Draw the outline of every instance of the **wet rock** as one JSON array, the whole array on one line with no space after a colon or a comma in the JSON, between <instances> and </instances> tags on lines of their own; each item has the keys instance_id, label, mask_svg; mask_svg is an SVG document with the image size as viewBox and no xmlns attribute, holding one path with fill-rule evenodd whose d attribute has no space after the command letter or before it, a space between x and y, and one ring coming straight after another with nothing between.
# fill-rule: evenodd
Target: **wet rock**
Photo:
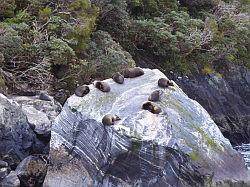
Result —
<instances>
[{"instance_id":1,"label":"wet rock","mask_svg":"<svg viewBox=\"0 0 250 187\"><path fill-rule=\"evenodd\" d=\"M11 171L8 176L7 176L1 181L0 182L0 186L5 187L18 187L20 186L20 182L15 171Z\"/></svg>"},{"instance_id":2,"label":"wet rock","mask_svg":"<svg viewBox=\"0 0 250 187\"><path fill-rule=\"evenodd\" d=\"M141 108L143 102L147 101L148 97L152 91L159 89L157 81L165 75L158 70L143 69L145 74L135 79L128 79L124 85L117 84L111 79L103 80L111 86L111 91L107 93L100 92L91 85L89 94L82 98L73 95L67 101L52 128L51 145L50 149L51 165L48 170L44 186L80 186L84 185L95 186L192 186L204 186L207 180L216 181L228 179L235 180L243 180L249 177L242 157L232 147L228 139L224 138L219 129L207 112L200 104L190 98L176 85L170 89L162 89L161 99L157 104L162 109L162 113L156 115ZM102 117L109 113L118 115L122 119L112 126L103 126Z\"/></svg>"},{"instance_id":3,"label":"wet rock","mask_svg":"<svg viewBox=\"0 0 250 187\"><path fill-rule=\"evenodd\" d=\"M170 77L178 83L185 93L191 98L199 102L208 112L217 125L218 125L224 136L230 140L232 144L250 143L250 75L250 70L234 64L219 62L218 63L221 67L217 67L219 74L203 75L196 73L189 77L189 79L183 79L179 80L176 76Z\"/></svg>"},{"instance_id":4,"label":"wet rock","mask_svg":"<svg viewBox=\"0 0 250 187\"><path fill-rule=\"evenodd\" d=\"M36 155L38 156L29 156L22 161L17 167L15 171L19 179L22 186L31 187L37 187L42 186L47 170L47 166L48 162L45 156L41 155Z\"/></svg>"}]
</instances>

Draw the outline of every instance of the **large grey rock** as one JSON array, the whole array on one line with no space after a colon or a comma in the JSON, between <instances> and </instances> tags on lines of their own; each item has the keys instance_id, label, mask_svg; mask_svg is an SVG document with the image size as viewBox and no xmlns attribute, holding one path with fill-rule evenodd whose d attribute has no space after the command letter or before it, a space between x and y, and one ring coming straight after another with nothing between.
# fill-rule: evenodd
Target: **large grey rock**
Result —
<instances>
[{"instance_id":1,"label":"large grey rock","mask_svg":"<svg viewBox=\"0 0 250 187\"><path fill-rule=\"evenodd\" d=\"M3 187L18 187L20 186L20 182L15 171L11 171L8 176L7 176L1 181L0 182L0 186Z\"/></svg>"},{"instance_id":2,"label":"large grey rock","mask_svg":"<svg viewBox=\"0 0 250 187\"><path fill-rule=\"evenodd\" d=\"M27 119L30 125L34 127L34 131L39 135L47 136L50 135L51 127L57 115L60 113L61 109L61 105L57 102L51 97L47 96L49 98L41 100L39 96L30 96L32 97L24 96L19 96L15 97L12 97L12 99L19 103L22 108L22 109L27 117Z\"/></svg>"},{"instance_id":3,"label":"large grey rock","mask_svg":"<svg viewBox=\"0 0 250 187\"><path fill-rule=\"evenodd\" d=\"M142 186L204 186L210 179L215 182L227 179L234 180L247 180L249 176L242 157L232 147L230 143L221 133L219 129L204 108L198 103L187 96L176 84L168 89L162 89L163 93L158 104L162 109L162 113L157 115L141 109L142 103L147 100L150 93L156 89L161 89L156 85L159 78L165 77L163 73L157 70L144 69L145 75L132 79L125 79L124 85L116 84L112 79L104 80L111 85L111 92L105 93L98 90L91 85L89 94L81 98L74 95L68 99L61 113L56 119L52 129L52 133L50 154L52 165L48 171L44 186ZM106 127L101 123L102 117L108 113L117 115L122 119L113 126Z\"/></svg>"},{"instance_id":4,"label":"large grey rock","mask_svg":"<svg viewBox=\"0 0 250 187\"><path fill-rule=\"evenodd\" d=\"M42 155L37 155L33 156L29 156L24 159L17 167L15 171L20 181L21 185L22 186L33 187L37 187L42 186L47 170L48 161L47 160L46 156Z\"/></svg>"},{"instance_id":5,"label":"large grey rock","mask_svg":"<svg viewBox=\"0 0 250 187\"><path fill-rule=\"evenodd\" d=\"M21 108L15 101L11 100L4 96L5 95L0 94L0 151L0 159L8 162L11 167L15 167L19 162L30 154L35 144L36 138L35 134L30 127L27 121L27 119Z\"/></svg>"},{"instance_id":6,"label":"large grey rock","mask_svg":"<svg viewBox=\"0 0 250 187\"><path fill-rule=\"evenodd\" d=\"M250 143L250 73L249 69L233 64L227 62L225 63L221 61L217 63L219 74L212 74L208 75L194 74L188 78L182 77L184 78L178 79L175 75L173 78L180 86L189 97L197 101L208 111L212 118L216 123L219 127L225 137L229 139L233 144Z\"/></svg>"}]
</instances>

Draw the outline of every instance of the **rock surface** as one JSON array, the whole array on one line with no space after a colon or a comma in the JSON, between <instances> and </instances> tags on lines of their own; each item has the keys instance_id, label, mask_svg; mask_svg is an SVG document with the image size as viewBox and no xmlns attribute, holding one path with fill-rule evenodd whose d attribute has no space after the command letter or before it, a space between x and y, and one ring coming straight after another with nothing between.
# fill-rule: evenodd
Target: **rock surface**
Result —
<instances>
[{"instance_id":1,"label":"rock surface","mask_svg":"<svg viewBox=\"0 0 250 187\"><path fill-rule=\"evenodd\" d=\"M34 156L29 156L24 159L17 167L15 171L20 181L21 185L21 186L34 187L38 187L42 186L47 170L48 161L47 160L46 156L42 155L38 155Z\"/></svg>"},{"instance_id":2,"label":"rock surface","mask_svg":"<svg viewBox=\"0 0 250 187\"><path fill-rule=\"evenodd\" d=\"M12 97L13 101L14 100L21 106L24 113L27 117L28 123L34 128L34 132L39 136L45 138L49 136L50 137L51 128L52 124L59 113L60 113L61 109L61 105L52 98L48 99L45 100L43 95L43 101L40 96L35 96L31 97L25 96L18 96L16 97Z\"/></svg>"},{"instance_id":3,"label":"rock surface","mask_svg":"<svg viewBox=\"0 0 250 187\"><path fill-rule=\"evenodd\" d=\"M181 77L183 78L172 77L188 96L193 99L199 102L208 112L217 125L218 125L224 136L230 140L232 144L241 145L241 143L250 143L250 71L243 67L228 63L224 63L220 62L221 67L217 67L220 74L211 74L206 76L198 74L193 74L190 78Z\"/></svg>"},{"instance_id":4,"label":"rock surface","mask_svg":"<svg viewBox=\"0 0 250 187\"><path fill-rule=\"evenodd\" d=\"M0 186L5 187L18 187L20 186L20 182L15 171L11 171L8 176L7 176L1 181L0 182Z\"/></svg>"},{"instance_id":5,"label":"rock surface","mask_svg":"<svg viewBox=\"0 0 250 187\"><path fill-rule=\"evenodd\" d=\"M129 185L134 186L203 186L210 179L216 181L228 179L233 180L247 180L249 176L241 156L232 147L230 143L221 133L219 129L206 111L195 101L190 99L175 83L172 88L164 89L160 99L156 104L162 108L162 114L153 114L148 111L141 109L142 103L147 100L151 92L159 88L156 82L165 75L157 70L144 69L145 75L132 79L126 79L122 86L109 79L104 81L111 85L111 92L104 93L96 89L91 85L89 94L82 98L77 97L74 95L68 99L52 128L51 148L50 153L52 165L49 169L44 186L125 186ZM102 117L108 113L119 116L121 120L116 122L114 126L106 127L101 123Z\"/></svg>"},{"instance_id":6,"label":"rock surface","mask_svg":"<svg viewBox=\"0 0 250 187\"><path fill-rule=\"evenodd\" d=\"M35 145L36 138L35 134L30 127L28 123L25 115L21 108L15 101L11 100L4 96L5 95L0 94L0 151L0 159L1 159L9 163L10 167L15 168L19 162L29 155L32 151Z\"/></svg>"}]
</instances>

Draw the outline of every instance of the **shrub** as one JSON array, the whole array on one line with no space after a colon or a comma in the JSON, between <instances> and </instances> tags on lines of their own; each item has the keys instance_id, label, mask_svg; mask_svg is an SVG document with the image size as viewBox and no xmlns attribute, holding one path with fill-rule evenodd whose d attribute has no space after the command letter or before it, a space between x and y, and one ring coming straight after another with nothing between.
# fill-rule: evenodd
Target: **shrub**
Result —
<instances>
[{"instance_id":1,"label":"shrub","mask_svg":"<svg viewBox=\"0 0 250 187\"><path fill-rule=\"evenodd\" d=\"M16 7L15 2L15 0L2 0L0 4L0 19L3 18L7 18L12 17L14 16L14 12Z\"/></svg>"},{"instance_id":2,"label":"shrub","mask_svg":"<svg viewBox=\"0 0 250 187\"><path fill-rule=\"evenodd\" d=\"M97 77L106 78L110 77L113 73L117 71L121 71L124 68L131 67L135 65L135 63L130 54L123 49L119 44L114 41L110 35L106 32L100 31L98 31L93 34L92 42L91 42L87 52L89 62L95 66L97 74L96 75Z\"/></svg>"}]
</instances>

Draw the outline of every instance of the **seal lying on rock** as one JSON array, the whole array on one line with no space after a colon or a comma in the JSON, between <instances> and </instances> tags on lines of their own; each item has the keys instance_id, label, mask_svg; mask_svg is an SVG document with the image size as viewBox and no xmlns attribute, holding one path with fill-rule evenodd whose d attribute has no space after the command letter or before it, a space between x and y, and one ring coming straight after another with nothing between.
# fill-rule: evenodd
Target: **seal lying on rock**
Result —
<instances>
[{"instance_id":1,"label":"seal lying on rock","mask_svg":"<svg viewBox=\"0 0 250 187\"><path fill-rule=\"evenodd\" d=\"M103 92L110 92L111 89L109 85L107 84L109 83L98 81L94 83L95 87L98 89Z\"/></svg>"},{"instance_id":2,"label":"seal lying on rock","mask_svg":"<svg viewBox=\"0 0 250 187\"><path fill-rule=\"evenodd\" d=\"M169 86L174 86L173 82L168 79L164 78L160 78L158 81L158 86L162 88L167 88Z\"/></svg>"},{"instance_id":3,"label":"seal lying on rock","mask_svg":"<svg viewBox=\"0 0 250 187\"><path fill-rule=\"evenodd\" d=\"M124 77L127 78L133 78L138 77L142 75L144 75L144 71L140 68L137 67L133 68L129 68L124 70L123 73Z\"/></svg>"},{"instance_id":4,"label":"seal lying on rock","mask_svg":"<svg viewBox=\"0 0 250 187\"><path fill-rule=\"evenodd\" d=\"M111 125L114 125L114 122L120 120L122 120L116 115L114 115L108 114L104 116L102 120L102 123L105 125L109 125L107 126Z\"/></svg>"},{"instance_id":5,"label":"seal lying on rock","mask_svg":"<svg viewBox=\"0 0 250 187\"><path fill-rule=\"evenodd\" d=\"M150 95L148 99L149 101L153 101L154 102L159 101L160 97L160 96L162 93L162 91L160 90L156 90L154 91L150 94Z\"/></svg>"},{"instance_id":6,"label":"seal lying on rock","mask_svg":"<svg viewBox=\"0 0 250 187\"><path fill-rule=\"evenodd\" d=\"M153 103L148 101L146 102L142 105L142 109L147 110L154 114L158 114L162 111L160 107L157 106Z\"/></svg>"},{"instance_id":7,"label":"seal lying on rock","mask_svg":"<svg viewBox=\"0 0 250 187\"><path fill-rule=\"evenodd\" d=\"M79 97L82 97L89 93L90 91L89 87L87 85L84 85L77 87L75 91L75 95Z\"/></svg>"},{"instance_id":8,"label":"seal lying on rock","mask_svg":"<svg viewBox=\"0 0 250 187\"><path fill-rule=\"evenodd\" d=\"M112 78L116 83L120 84L123 84L124 80L124 76L118 72L116 74L115 72L112 76Z\"/></svg>"}]
</instances>

